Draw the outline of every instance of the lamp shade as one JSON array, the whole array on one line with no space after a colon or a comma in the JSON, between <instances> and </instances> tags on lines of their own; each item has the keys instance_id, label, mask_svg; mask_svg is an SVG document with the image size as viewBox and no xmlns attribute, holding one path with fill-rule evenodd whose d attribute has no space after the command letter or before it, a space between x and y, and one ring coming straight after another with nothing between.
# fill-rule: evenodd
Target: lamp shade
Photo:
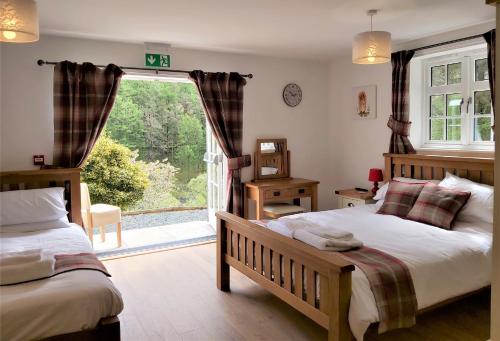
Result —
<instances>
[{"instance_id":1,"label":"lamp shade","mask_svg":"<svg viewBox=\"0 0 500 341\"><path fill-rule=\"evenodd\" d=\"M370 31L361 33L355 36L352 45L352 62L355 64L377 64L389 62L391 59L391 33L384 31Z\"/></svg>"},{"instance_id":2,"label":"lamp shade","mask_svg":"<svg viewBox=\"0 0 500 341\"><path fill-rule=\"evenodd\" d=\"M39 28L37 4L34 0L7 0L3 1L0 1L0 41L5 42L24 43L39 41Z\"/></svg>"},{"instance_id":3,"label":"lamp shade","mask_svg":"<svg viewBox=\"0 0 500 341\"><path fill-rule=\"evenodd\" d=\"M373 168L369 170L369 176L368 180L374 182L378 182L383 180L383 173L381 169L375 168Z\"/></svg>"}]
</instances>

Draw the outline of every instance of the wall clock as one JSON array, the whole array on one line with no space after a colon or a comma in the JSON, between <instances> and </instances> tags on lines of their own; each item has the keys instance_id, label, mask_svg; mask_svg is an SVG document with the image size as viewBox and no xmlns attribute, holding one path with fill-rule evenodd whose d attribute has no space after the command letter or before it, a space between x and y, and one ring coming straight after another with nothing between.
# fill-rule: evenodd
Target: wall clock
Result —
<instances>
[{"instance_id":1,"label":"wall clock","mask_svg":"<svg viewBox=\"0 0 500 341\"><path fill-rule=\"evenodd\" d=\"M296 106L301 102L302 98L302 93L301 89L297 84L293 83L289 83L284 87L283 92L283 99L286 104L291 107L295 107Z\"/></svg>"}]
</instances>

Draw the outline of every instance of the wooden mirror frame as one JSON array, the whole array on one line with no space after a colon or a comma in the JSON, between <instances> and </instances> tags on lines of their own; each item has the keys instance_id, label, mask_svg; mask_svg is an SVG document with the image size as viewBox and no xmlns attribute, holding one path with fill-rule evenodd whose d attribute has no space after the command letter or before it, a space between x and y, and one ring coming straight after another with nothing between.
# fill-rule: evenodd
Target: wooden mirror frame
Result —
<instances>
[{"instance_id":1,"label":"wooden mirror frame","mask_svg":"<svg viewBox=\"0 0 500 341\"><path fill-rule=\"evenodd\" d=\"M287 147L287 138L258 138L256 144L256 151L254 155L254 180L259 181L273 179L281 179L290 177L289 162L289 155ZM271 154L265 153L261 153L261 143L272 143L281 144L283 147L281 151L282 165L283 172L279 174L262 175L260 171L261 167L265 166L265 158Z\"/></svg>"}]
</instances>

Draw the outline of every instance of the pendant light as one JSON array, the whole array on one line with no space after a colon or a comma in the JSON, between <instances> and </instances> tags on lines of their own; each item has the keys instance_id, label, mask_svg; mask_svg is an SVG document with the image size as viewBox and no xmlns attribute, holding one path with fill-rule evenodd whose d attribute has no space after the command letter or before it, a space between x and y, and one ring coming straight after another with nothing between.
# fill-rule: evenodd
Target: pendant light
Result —
<instances>
[{"instance_id":1,"label":"pendant light","mask_svg":"<svg viewBox=\"0 0 500 341\"><path fill-rule=\"evenodd\" d=\"M0 0L0 42L26 43L38 41L39 39L39 29L37 5L34 0Z\"/></svg>"},{"instance_id":2,"label":"pendant light","mask_svg":"<svg viewBox=\"0 0 500 341\"><path fill-rule=\"evenodd\" d=\"M384 31L372 31L373 23L373 16L379 11L375 10L370 10L366 13L370 18L370 31L357 34L354 38L352 45L352 62L355 64L379 64L389 62L391 59L391 33Z\"/></svg>"}]
</instances>

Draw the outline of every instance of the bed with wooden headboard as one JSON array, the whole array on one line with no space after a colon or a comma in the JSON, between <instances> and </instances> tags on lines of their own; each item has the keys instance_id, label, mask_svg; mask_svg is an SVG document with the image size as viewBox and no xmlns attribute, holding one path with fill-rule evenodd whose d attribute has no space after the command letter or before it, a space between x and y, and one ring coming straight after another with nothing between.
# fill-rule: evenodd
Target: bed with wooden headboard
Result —
<instances>
[{"instance_id":1,"label":"bed with wooden headboard","mask_svg":"<svg viewBox=\"0 0 500 341\"><path fill-rule=\"evenodd\" d=\"M259 225L229 213L219 212L217 231L217 287L223 291L230 291L230 278L229 273L231 267L244 274L267 290L328 330L328 340L352 340L348 319L348 315L351 292L351 273L355 266L334 253L321 251L299 241L288 238ZM443 179L446 171L482 183L493 185L493 159L483 158L418 155L384 154L385 162L385 177L386 181L398 176L402 176L423 179ZM298 279L307 276L307 281L300 280L293 284L292 266ZM320 278L319 293L316 292L315 278ZM266 273L265 268L274 270ZM306 292L305 298L301 293Z\"/></svg>"},{"instance_id":2,"label":"bed with wooden headboard","mask_svg":"<svg viewBox=\"0 0 500 341\"><path fill-rule=\"evenodd\" d=\"M66 206L70 222L82 225L80 187L80 168L73 168L71 169L49 169L39 170L17 171L0 172L0 191L21 190L54 187L61 187L65 188L65 194ZM120 340L120 322L117 316L110 316L112 317L103 318L94 329L80 331L76 331L72 333L53 336L43 340L49 341L84 340Z\"/></svg>"}]
</instances>

